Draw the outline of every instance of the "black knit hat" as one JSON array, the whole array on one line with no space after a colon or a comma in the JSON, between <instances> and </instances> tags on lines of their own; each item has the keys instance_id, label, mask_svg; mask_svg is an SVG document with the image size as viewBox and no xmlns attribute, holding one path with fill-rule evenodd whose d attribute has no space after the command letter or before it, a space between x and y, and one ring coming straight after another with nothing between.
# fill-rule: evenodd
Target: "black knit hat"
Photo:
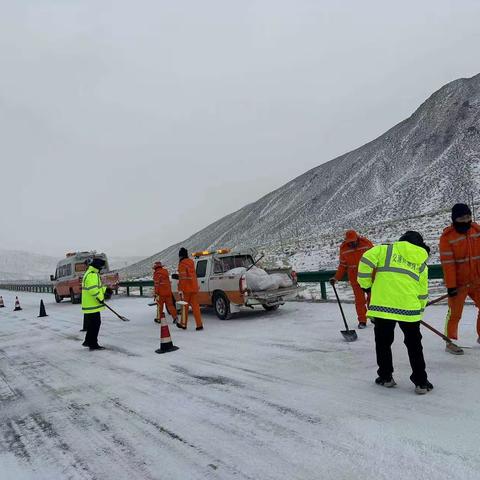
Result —
<instances>
[{"instance_id":1,"label":"black knit hat","mask_svg":"<svg viewBox=\"0 0 480 480\"><path fill-rule=\"evenodd\" d=\"M429 255L430 251L430 246L426 245L422 236L419 232L413 231L407 231L400 237L399 241L406 241L412 244L420 247L425 249Z\"/></svg>"},{"instance_id":2,"label":"black knit hat","mask_svg":"<svg viewBox=\"0 0 480 480\"><path fill-rule=\"evenodd\" d=\"M97 257L95 257L91 259L90 264L93 267L99 270L101 270L104 266L105 268L106 263L104 259Z\"/></svg>"},{"instance_id":3,"label":"black knit hat","mask_svg":"<svg viewBox=\"0 0 480 480\"><path fill-rule=\"evenodd\" d=\"M465 215L470 215L472 214L471 210L468 205L462 203L458 203L453 206L451 214L452 220L454 223L456 219Z\"/></svg>"},{"instance_id":4,"label":"black knit hat","mask_svg":"<svg viewBox=\"0 0 480 480\"><path fill-rule=\"evenodd\" d=\"M182 247L179 251L179 258L183 259L184 258L188 258L188 252L186 248Z\"/></svg>"}]
</instances>

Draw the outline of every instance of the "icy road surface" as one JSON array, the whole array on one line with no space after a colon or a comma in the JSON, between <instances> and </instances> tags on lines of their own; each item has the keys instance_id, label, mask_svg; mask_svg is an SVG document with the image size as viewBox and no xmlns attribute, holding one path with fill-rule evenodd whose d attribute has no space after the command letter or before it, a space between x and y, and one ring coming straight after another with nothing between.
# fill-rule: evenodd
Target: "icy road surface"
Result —
<instances>
[{"instance_id":1,"label":"icy road surface","mask_svg":"<svg viewBox=\"0 0 480 480\"><path fill-rule=\"evenodd\" d=\"M442 341L428 331L424 331L425 358L435 390L424 397L413 394L407 357L399 328L394 349L397 389L384 389L373 384L376 374L372 327L358 332L358 342L345 344L339 332L343 327L335 304L289 303L276 312L248 312L229 321L220 321L210 312L204 313L205 331L171 329L174 342L181 350L163 355L153 353L158 346L159 326L153 323L154 310L145 298L115 298L111 304L132 320L126 324L105 312L99 341L111 350L91 352L81 346L81 307L67 303L56 304L49 294L19 293L23 311L13 312L14 292L1 291L7 307L0 310L0 480L113 479L117 480L170 479L303 479L480 479L480 389L479 374L480 346L475 343L474 308L467 306L461 328L461 344L472 346L462 358L445 353ZM426 319L441 329L446 307L430 307ZM37 318L39 301L43 297L46 303L48 318ZM344 306L353 326L353 305Z\"/></svg>"}]
</instances>

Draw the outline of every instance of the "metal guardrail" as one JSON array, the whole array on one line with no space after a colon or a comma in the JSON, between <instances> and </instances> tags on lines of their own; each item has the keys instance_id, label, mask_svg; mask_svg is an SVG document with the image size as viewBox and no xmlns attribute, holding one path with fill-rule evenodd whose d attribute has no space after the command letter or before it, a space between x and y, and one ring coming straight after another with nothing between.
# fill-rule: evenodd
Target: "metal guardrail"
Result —
<instances>
[{"instance_id":1,"label":"metal guardrail","mask_svg":"<svg viewBox=\"0 0 480 480\"><path fill-rule=\"evenodd\" d=\"M325 270L313 272L297 272L298 283L320 283L321 296L322 300L328 300L326 286L330 278L334 276L336 272L335 270ZM25 291L41 293L53 293L53 286L50 284L18 284L11 282L7 283L0 283L0 289L19 291ZM154 284L153 280L138 280L136 281L123 281L119 282L119 286L125 288L127 296L130 296L132 288L138 288L140 296L143 296L144 288L153 288ZM443 273L441 265L429 265L429 279L443 279Z\"/></svg>"},{"instance_id":2,"label":"metal guardrail","mask_svg":"<svg viewBox=\"0 0 480 480\"><path fill-rule=\"evenodd\" d=\"M13 283L0 283L0 289L16 291L23 291L41 293L53 293L53 284L39 284L17 283Z\"/></svg>"}]
</instances>

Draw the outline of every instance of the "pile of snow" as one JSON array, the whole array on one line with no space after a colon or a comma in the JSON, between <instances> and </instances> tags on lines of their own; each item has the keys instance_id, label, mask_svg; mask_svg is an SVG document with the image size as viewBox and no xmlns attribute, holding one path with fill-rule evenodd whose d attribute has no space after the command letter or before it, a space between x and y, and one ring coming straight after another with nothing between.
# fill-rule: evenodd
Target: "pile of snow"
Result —
<instances>
[{"instance_id":1,"label":"pile of snow","mask_svg":"<svg viewBox=\"0 0 480 480\"><path fill-rule=\"evenodd\" d=\"M239 267L228 271L227 274L242 275L246 272L247 285L250 290L257 291L275 290L281 288L286 288L293 285L291 278L285 273L278 273L270 274L258 267L254 266L247 271L247 269L243 267Z\"/></svg>"}]
</instances>

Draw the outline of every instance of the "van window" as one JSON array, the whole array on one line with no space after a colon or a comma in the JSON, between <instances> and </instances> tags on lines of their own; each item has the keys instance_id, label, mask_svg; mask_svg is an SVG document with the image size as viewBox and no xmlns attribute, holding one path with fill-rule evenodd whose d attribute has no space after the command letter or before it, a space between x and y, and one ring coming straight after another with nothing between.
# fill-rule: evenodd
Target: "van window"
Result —
<instances>
[{"instance_id":1,"label":"van window","mask_svg":"<svg viewBox=\"0 0 480 480\"><path fill-rule=\"evenodd\" d=\"M207 260L200 260L202 261L198 261L196 267L196 272L197 278L204 278L206 274L207 264Z\"/></svg>"},{"instance_id":2,"label":"van window","mask_svg":"<svg viewBox=\"0 0 480 480\"><path fill-rule=\"evenodd\" d=\"M76 263L75 266L75 272L79 273L84 272L87 270L87 265L84 263Z\"/></svg>"}]
</instances>

